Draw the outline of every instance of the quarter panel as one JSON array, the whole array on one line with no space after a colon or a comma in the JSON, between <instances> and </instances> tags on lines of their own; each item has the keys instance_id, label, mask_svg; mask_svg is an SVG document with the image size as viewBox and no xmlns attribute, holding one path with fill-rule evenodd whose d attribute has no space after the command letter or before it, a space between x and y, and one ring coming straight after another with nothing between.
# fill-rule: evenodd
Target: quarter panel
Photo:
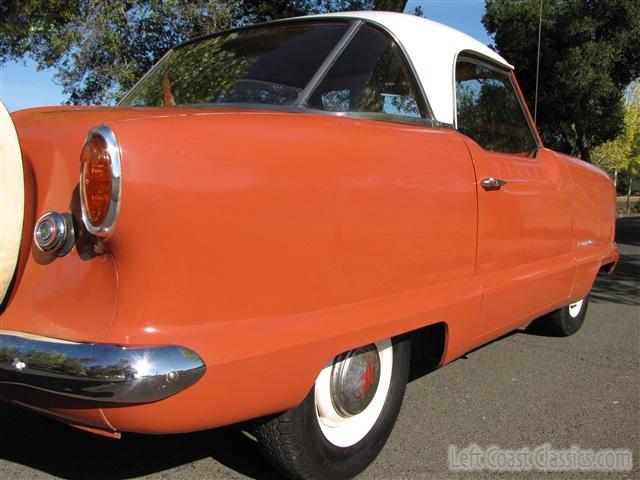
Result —
<instances>
[{"instance_id":1,"label":"quarter panel","mask_svg":"<svg viewBox=\"0 0 640 480\"><path fill-rule=\"evenodd\" d=\"M211 114L184 118L169 118L112 125L123 147L123 205L116 233L110 243L122 277L121 301L122 315L131 319L136 312L153 324L172 324L188 317L186 324L294 314L358 302L473 275L475 252L475 197L472 166L463 143L449 132L378 122L312 116ZM179 130L180 142L148 141L172 137ZM149 284L157 292L169 292L168 296L151 294Z\"/></svg>"},{"instance_id":2,"label":"quarter panel","mask_svg":"<svg viewBox=\"0 0 640 480\"><path fill-rule=\"evenodd\" d=\"M437 322L448 322L446 363L470 348L480 305L480 288L474 276L477 228L475 179L471 158L459 134L450 130L332 116L266 112L165 109L142 114L134 110L115 109L108 112L81 112L82 122L58 114L57 123L68 126L68 141L60 146L34 118L24 116L20 131L29 139L28 154L39 159L33 166L35 215L46 210L71 211L79 174L78 156L86 132L101 122L110 125L122 148L122 205L113 235L105 242L97 242L89 256L79 250L49 263L39 263L31 250L21 253L24 274L2 319L1 327L78 341L138 345L178 344L194 350L204 359L209 371L199 383L176 396L152 405L104 409L116 429L161 432L207 428L288 408L303 399L318 372L331 357L345 350ZM152 425L161 413L178 413ZM42 149L34 144L46 137Z\"/></svg>"}]
</instances>

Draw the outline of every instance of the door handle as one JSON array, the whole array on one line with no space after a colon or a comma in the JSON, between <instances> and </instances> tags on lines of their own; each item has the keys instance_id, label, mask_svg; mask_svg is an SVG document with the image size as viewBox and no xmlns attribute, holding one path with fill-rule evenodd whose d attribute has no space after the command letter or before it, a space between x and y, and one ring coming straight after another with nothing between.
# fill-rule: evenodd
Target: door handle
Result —
<instances>
[{"instance_id":1,"label":"door handle","mask_svg":"<svg viewBox=\"0 0 640 480\"><path fill-rule=\"evenodd\" d=\"M500 179L492 177L489 177L484 179L480 182L482 187L486 190L496 190L500 189L503 185L507 184L507 181Z\"/></svg>"}]
</instances>

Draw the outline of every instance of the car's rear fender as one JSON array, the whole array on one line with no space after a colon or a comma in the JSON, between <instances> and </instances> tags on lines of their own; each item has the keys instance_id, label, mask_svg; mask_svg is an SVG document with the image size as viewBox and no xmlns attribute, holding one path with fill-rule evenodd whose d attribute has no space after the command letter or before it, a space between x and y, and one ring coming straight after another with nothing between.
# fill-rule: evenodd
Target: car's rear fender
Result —
<instances>
[{"instance_id":1,"label":"car's rear fender","mask_svg":"<svg viewBox=\"0 0 640 480\"><path fill-rule=\"evenodd\" d=\"M132 346L184 345L201 356L208 368L204 378L188 389L163 401L142 406L109 407L106 415L116 429L143 431L184 431L209 427L290 408L305 396L320 368L339 352L438 322L447 322L447 345L443 362L462 354L470 345L480 304L480 289L473 275L477 224L475 182L471 160L460 136L454 131L338 117L267 112L193 111L177 109L137 118L127 110L118 118L105 118L121 146L123 178L121 210L111 238L101 243L84 236L69 255L41 265L31 247L14 296L3 315L3 328L76 341ZM80 149L87 132L98 123L99 116L89 114L86 122L62 133L72 139L60 146L51 129L17 122L26 146L27 162L33 164L35 208L24 235L31 237L33 218L47 210L72 211L78 220L77 197Z\"/></svg>"}]
</instances>

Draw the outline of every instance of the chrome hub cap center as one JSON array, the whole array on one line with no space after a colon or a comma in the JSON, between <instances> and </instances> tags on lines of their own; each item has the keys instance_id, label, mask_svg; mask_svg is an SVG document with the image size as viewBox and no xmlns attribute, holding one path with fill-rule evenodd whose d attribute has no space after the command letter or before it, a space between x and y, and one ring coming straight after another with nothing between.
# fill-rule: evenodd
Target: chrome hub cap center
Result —
<instances>
[{"instance_id":1,"label":"chrome hub cap center","mask_svg":"<svg viewBox=\"0 0 640 480\"><path fill-rule=\"evenodd\" d=\"M373 344L347 352L337 357L332 368L330 389L331 393L331 400L336 411L342 416L347 417L359 414L367 408L376 393L380 377L380 360L377 348Z\"/></svg>"}]
</instances>

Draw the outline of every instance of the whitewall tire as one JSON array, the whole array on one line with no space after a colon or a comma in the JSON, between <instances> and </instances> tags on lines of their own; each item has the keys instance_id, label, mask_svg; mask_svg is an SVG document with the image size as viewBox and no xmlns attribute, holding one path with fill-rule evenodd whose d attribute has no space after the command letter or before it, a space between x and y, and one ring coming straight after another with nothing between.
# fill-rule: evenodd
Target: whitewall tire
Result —
<instances>
[{"instance_id":1,"label":"whitewall tire","mask_svg":"<svg viewBox=\"0 0 640 480\"><path fill-rule=\"evenodd\" d=\"M260 423L255 432L262 452L273 467L290 478L305 479L350 479L366 468L375 458L382 448L392 430L401 407L408 375L410 358L410 340L387 339L343 353L330 361L319 374L313 387L303 402L294 408Z\"/></svg>"}]
</instances>

